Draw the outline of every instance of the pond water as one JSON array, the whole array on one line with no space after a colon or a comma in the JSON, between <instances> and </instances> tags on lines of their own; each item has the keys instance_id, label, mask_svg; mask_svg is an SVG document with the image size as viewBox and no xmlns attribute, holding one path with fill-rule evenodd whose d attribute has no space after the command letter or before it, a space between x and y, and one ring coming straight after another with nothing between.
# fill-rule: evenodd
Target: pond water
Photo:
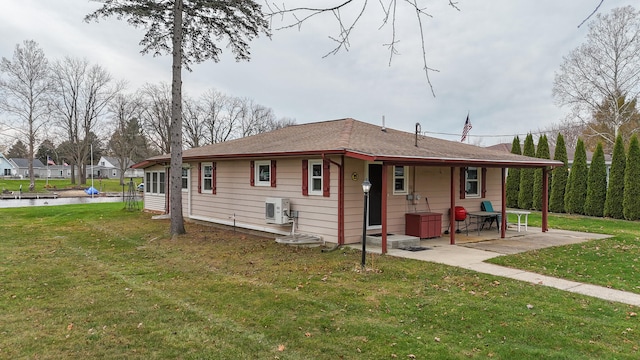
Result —
<instances>
[{"instance_id":1,"label":"pond water","mask_svg":"<svg viewBox=\"0 0 640 360\"><path fill-rule=\"evenodd\" d=\"M63 197L65 198L49 199L4 199L0 200L0 208L8 208L32 206L49 206L62 205L77 204L96 203L117 202L121 202L123 201L122 197L93 197L95 198L87 197Z\"/></svg>"}]
</instances>

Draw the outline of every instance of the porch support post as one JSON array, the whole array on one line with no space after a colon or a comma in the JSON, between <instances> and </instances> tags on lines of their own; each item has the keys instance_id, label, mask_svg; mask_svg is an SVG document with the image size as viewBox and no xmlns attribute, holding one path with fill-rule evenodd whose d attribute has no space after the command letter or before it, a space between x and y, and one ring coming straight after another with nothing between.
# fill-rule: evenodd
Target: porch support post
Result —
<instances>
[{"instance_id":1,"label":"porch support post","mask_svg":"<svg viewBox=\"0 0 640 360\"><path fill-rule=\"evenodd\" d=\"M542 188L543 186L542 193L542 232L548 232L548 170L546 166L541 170L543 171L542 176Z\"/></svg>"},{"instance_id":2,"label":"porch support post","mask_svg":"<svg viewBox=\"0 0 640 360\"><path fill-rule=\"evenodd\" d=\"M506 226L507 222L506 215L506 184L505 180L506 176L506 168L502 167L501 170L501 204L502 202L501 209L501 222L500 226L501 232L501 238L505 238L506 234Z\"/></svg>"},{"instance_id":3,"label":"porch support post","mask_svg":"<svg viewBox=\"0 0 640 360\"><path fill-rule=\"evenodd\" d=\"M384 163L382 166L382 179L381 204L381 208L382 238L382 254L387 254L387 206L388 178L387 180L388 166Z\"/></svg>"},{"instance_id":4,"label":"porch support post","mask_svg":"<svg viewBox=\"0 0 640 360\"><path fill-rule=\"evenodd\" d=\"M449 222L449 226L450 244L455 246L455 196L456 192L455 191L455 180L454 182L455 174L455 168L451 166L450 171L450 207Z\"/></svg>"}]
</instances>

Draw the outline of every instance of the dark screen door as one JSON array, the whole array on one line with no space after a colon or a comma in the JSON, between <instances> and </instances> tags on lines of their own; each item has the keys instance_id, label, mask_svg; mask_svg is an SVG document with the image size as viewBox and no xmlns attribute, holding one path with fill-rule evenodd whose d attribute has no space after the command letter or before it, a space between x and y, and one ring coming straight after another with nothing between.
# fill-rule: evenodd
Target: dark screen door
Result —
<instances>
[{"instance_id":1,"label":"dark screen door","mask_svg":"<svg viewBox=\"0 0 640 360\"><path fill-rule=\"evenodd\" d=\"M382 184L382 164L369 164L368 167L369 180L372 185L369 193L368 220L368 226L379 226L383 223L381 221L382 216L381 212Z\"/></svg>"}]
</instances>

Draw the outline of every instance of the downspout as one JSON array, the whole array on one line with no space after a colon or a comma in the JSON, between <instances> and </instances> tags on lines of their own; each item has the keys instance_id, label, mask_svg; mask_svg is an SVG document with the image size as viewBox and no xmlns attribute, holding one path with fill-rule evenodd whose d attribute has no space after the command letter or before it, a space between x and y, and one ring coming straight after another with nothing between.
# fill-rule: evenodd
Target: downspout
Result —
<instances>
[{"instance_id":1,"label":"downspout","mask_svg":"<svg viewBox=\"0 0 640 360\"><path fill-rule=\"evenodd\" d=\"M344 178L344 155L341 156L341 163L338 163L329 158L327 158L323 152L322 157L323 161L326 159L331 163L335 165L339 168L339 176L338 183L339 181L338 198L338 246L344 245L345 241L344 236L344 193L345 189Z\"/></svg>"},{"instance_id":2,"label":"downspout","mask_svg":"<svg viewBox=\"0 0 640 360\"><path fill-rule=\"evenodd\" d=\"M451 166L450 171L450 212L449 216L450 222L449 226L450 242L451 245L455 245L455 187L455 183L454 179L455 175L455 168Z\"/></svg>"},{"instance_id":3,"label":"downspout","mask_svg":"<svg viewBox=\"0 0 640 360\"><path fill-rule=\"evenodd\" d=\"M502 167L501 170L501 187L502 191L501 200L502 205L501 206L501 219L500 230L501 228L500 237L505 239L506 233L506 226L507 222L506 215L506 184L505 180L506 176L506 168Z\"/></svg>"},{"instance_id":4,"label":"downspout","mask_svg":"<svg viewBox=\"0 0 640 360\"><path fill-rule=\"evenodd\" d=\"M543 186L542 193L542 232L548 232L548 171L546 166L542 170L543 172L542 174L543 178L542 185Z\"/></svg>"}]
</instances>

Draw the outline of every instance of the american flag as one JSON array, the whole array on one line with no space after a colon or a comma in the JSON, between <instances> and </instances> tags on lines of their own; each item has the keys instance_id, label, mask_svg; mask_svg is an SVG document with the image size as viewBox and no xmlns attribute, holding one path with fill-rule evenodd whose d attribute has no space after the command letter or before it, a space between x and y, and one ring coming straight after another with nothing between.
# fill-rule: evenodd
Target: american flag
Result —
<instances>
[{"instance_id":1,"label":"american flag","mask_svg":"<svg viewBox=\"0 0 640 360\"><path fill-rule=\"evenodd\" d=\"M47 165L55 165L55 163L48 155L47 158Z\"/></svg>"},{"instance_id":2,"label":"american flag","mask_svg":"<svg viewBox=\"0 0 640 360\"><path fill-rule=\"evenodd\" d=\"M472 128L472 127L471 123L469 119L469 115L468 114L463 128L461 139L461 142L464 142L466 139L469 132Z\"/></svg>"}]
</instances>

